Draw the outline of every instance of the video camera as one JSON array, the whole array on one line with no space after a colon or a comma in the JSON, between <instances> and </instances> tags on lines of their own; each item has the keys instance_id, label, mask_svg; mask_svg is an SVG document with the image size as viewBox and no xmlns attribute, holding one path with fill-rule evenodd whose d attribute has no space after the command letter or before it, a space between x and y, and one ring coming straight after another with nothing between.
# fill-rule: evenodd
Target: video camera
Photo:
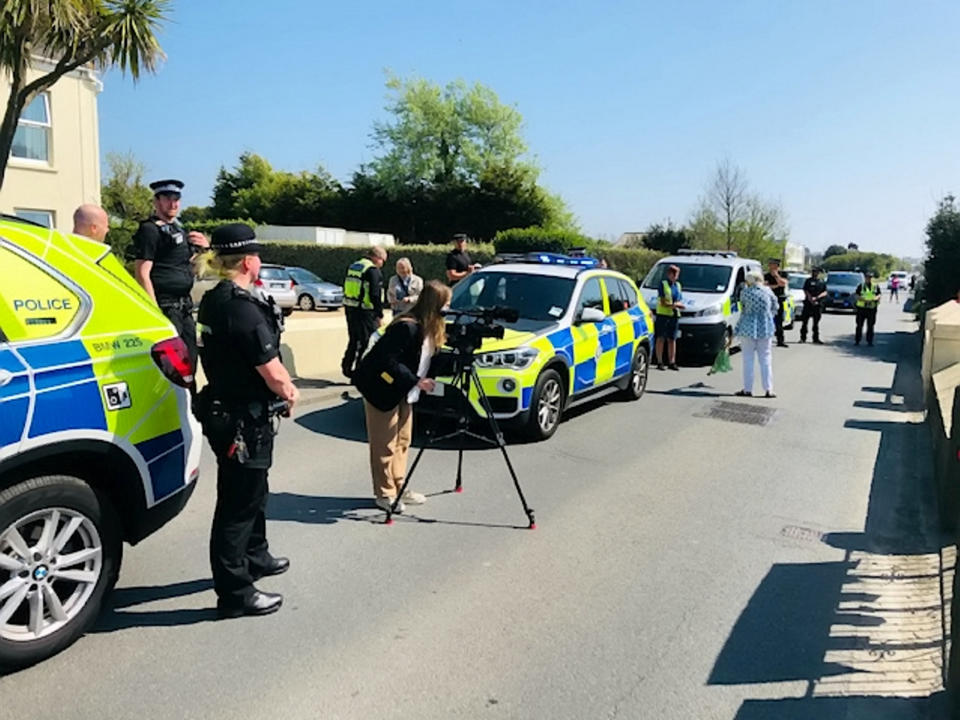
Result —
<instances>
[{"instance_id":1,"label":"video camera","mask_svg":"<svg viewBox=\"0 0 960 720\"><path fill-rule=\"evenodd\" d=\"M512 323L518 320L518 310L503 306L495 306L489 308L481 307L465 310L448 310L443 313L444 317L449 319L446 325L447 345L461 355L472 355L481 345L484 338L503 339L505 328L496 321Z\"/></svg>"}]
</instances>

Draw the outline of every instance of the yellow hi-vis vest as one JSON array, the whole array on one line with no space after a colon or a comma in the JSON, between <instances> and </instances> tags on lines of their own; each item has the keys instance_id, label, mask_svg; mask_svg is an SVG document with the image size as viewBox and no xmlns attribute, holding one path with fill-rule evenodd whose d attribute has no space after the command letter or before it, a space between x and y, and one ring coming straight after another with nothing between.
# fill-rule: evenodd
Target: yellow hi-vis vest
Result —
<instances>
[{"instance_id":1,"label":"yellow hi-vis vest","mask_svg":"<svg viewBox=\"0 0 960 720\"><path fill-rule=\"evenodd\" d=\"M374 264L369 258L363 258L349 266L343 288L344 295L343 304L347 307L359 307L363 309L374 309L370 293L369 283L364 282L363 276Z\"/></svg>"},{"instance_id":2,"label":"yellow hi-vis vest","mask_svg":"<svg viewBox=\"0 0 960 720\"><path fill-rule=\"evenodd\" d=\"M679 310L664 303L671 303L674 301L672 291L668 280L662 280L662 291L658 296L658 300L656 310L656 315L668 316L672 317L679 316ZM677 282L675 284L678 292L682 291L681 283Z\"/></svg>"},{"instance_id":3,"label":"yellow hi-vis vest","mask_svg":"<svg viewBox=\"0 0 960 720\"><path fill-rule=\"evenodd\" d=\"M871 309L877 307L879 299L879 287L871 280L870 284L864 283L862 284L855 303L857 308Z\"/></svg>"}]
</instances>

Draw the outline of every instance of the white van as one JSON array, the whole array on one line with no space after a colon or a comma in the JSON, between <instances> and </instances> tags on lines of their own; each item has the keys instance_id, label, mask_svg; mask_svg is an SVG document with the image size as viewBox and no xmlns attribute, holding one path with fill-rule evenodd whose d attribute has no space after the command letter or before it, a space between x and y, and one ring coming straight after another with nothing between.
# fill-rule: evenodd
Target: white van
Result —
<instances>
[{"instance_id":1,"label":"white van","mask_svg":"<svg viewBox=\"0 0 960 720\"><path fill-rule=\"evenodd\" d=\"M762 272L761 264L756 260L741 258L733 251L681 250L678 254L659 260L643 281L641 291L652 312L656 311L658 291L670 265L677 265L680 269L679 282L681 286L684 306L679 322L678 355L688 358L695 356L713 357L723 346L728 336L732 336L739 314L739 294L747 271L754 270Z\"/></svg>"}]
</instances>

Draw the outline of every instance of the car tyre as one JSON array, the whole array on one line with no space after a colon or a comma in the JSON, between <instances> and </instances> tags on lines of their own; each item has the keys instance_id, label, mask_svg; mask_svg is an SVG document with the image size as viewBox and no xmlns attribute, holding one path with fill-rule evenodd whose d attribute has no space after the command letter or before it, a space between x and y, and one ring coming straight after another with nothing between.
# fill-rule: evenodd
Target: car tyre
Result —
<instances>
[{"instance_id":1,"label":"car tyre","mask_svg":"<svg viewBox=\"0 0 960 720\"><path fill-rule=\"evenodd\" d=\"M116 513L109 500L79 478L65 475L52 475L27 479L0 492L0 586L18 578L23 579L22 590L17 588L0 601L0 669L9 670L30 666L62 651L84 634L97 618L104 599L116 582L123 553ZM15 547L32 551L25 559ZM27 566L18 571L16 565Z\"/></svg>"},{"instance_id":2,"label":"car tyre","mask_svg":"<svg viewBox=\"0 0 960 720\"><path fill-rule=\"evenodd\" d=\"M649 374L649 350L646 346L642 345L636 351L631 367L631 371L627 378L627 383L620 395L625 400L632 401L640 399L644 394Z\"/></svg>"},{"instance_id":3,"label":"car tyre","mask_svg":"<svg viewBox=\"0 0 960 720\"><path fill-rule=\"evenodd\" d=\"M565 396L563 384L559 373L553 369L545 369L538 378L532 396L527 423L526 434L529 438L536 441L548 439L556 432L562 418Z\"/></svg>"},{"instance_id":4,"label":"car tyre","mask_svg":"<svg viewBox=\"0 0 960 720\"><path fill-rule=\"evenodd\" d=\"M315 303L312 297L308 294L302 294L298 299L298 306L300 310L307 311L313 311L315 308Z\"/></svg>"}]
</instances>

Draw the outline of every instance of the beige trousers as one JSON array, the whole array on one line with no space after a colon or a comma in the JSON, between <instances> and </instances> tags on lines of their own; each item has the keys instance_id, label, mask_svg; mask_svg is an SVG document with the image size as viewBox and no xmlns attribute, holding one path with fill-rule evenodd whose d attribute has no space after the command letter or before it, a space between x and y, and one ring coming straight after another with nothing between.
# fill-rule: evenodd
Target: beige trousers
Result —
<instances>
[{"instance_id":1,"label":"beige trousers","mask_svg":"<svg viewBox=\"0 0 960 720\"><path fill-rule=\"evenodd\" d=\"M408 449L411 441L413 418L411 406L405 399L392 411L382 412L368 402L364 401L374 495L378 498L383 497L395 498L403 483L406 474Z\"/></svg>"}]
</instances>

